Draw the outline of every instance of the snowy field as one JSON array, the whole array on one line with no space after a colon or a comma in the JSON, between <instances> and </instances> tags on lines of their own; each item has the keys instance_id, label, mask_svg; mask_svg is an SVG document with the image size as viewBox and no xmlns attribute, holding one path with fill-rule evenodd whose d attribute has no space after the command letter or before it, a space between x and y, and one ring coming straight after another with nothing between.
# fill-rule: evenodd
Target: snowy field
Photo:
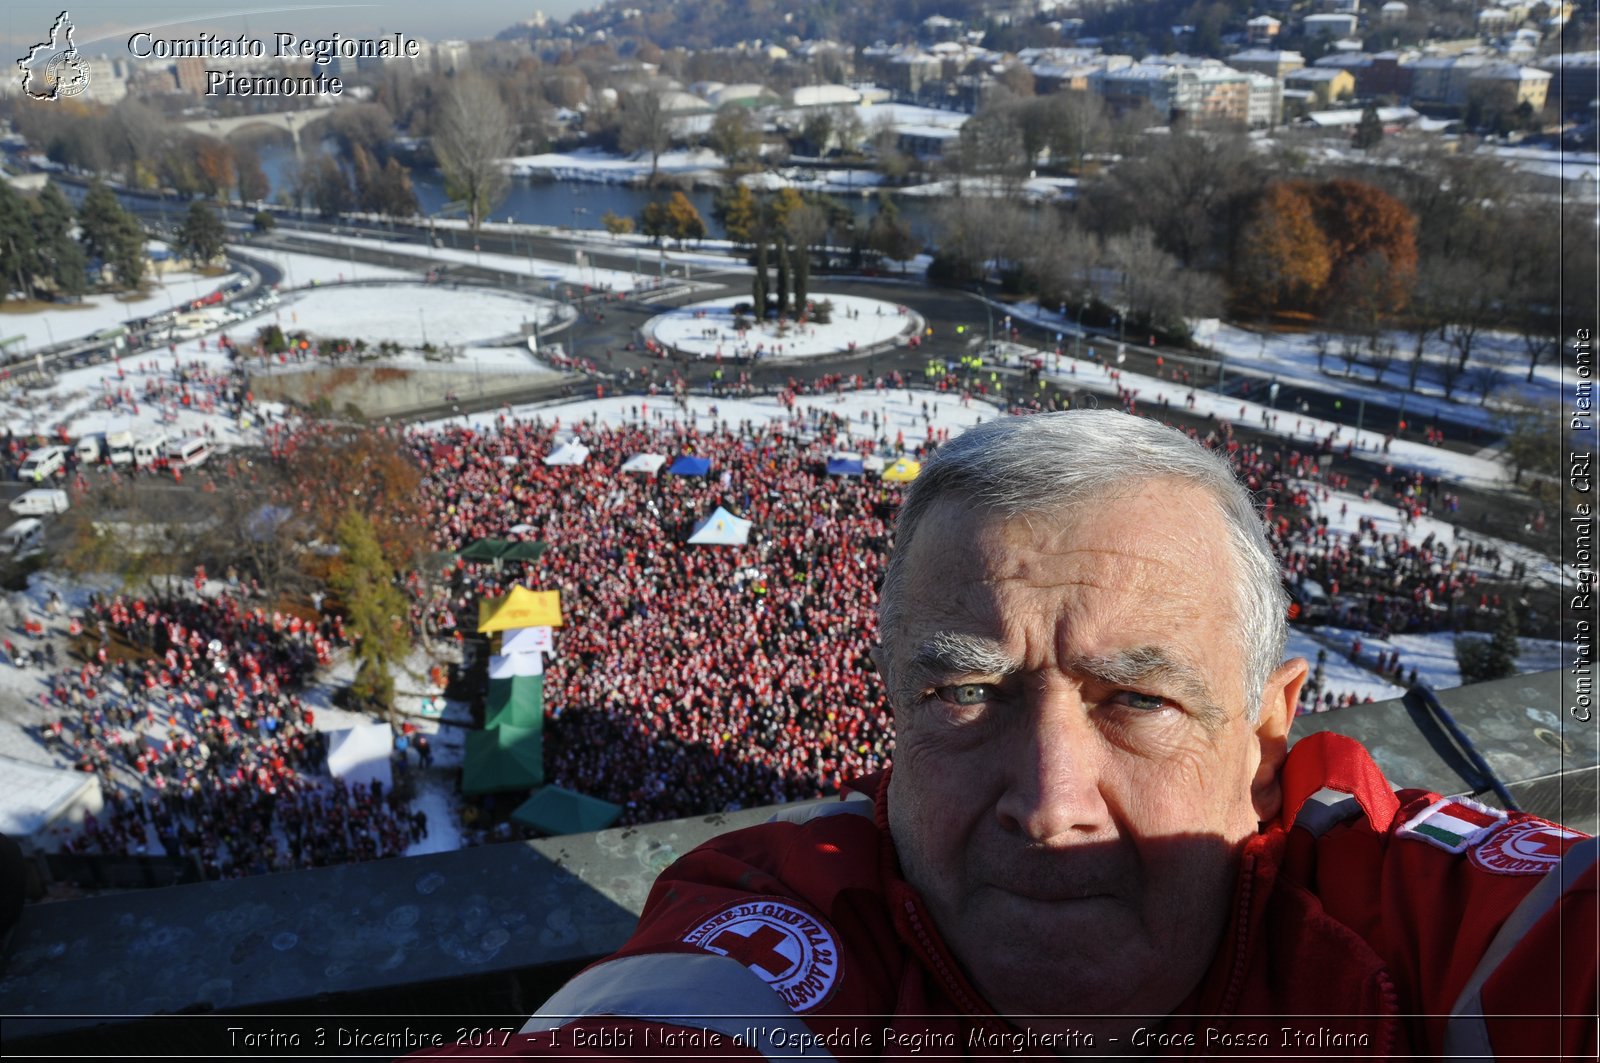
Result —
<instances>
[{"instance_id":1,"label":"snowy field","mask_svg":"<svg viewBox=\"0 0 1600 1063\"><path fill-rule=\"evenodd\" d=\"M109 295L86 295L81 304L55 305L26 312L15 312L10 306L0 317L0 338L22 337L21 346L27 353L73 339L83 338L133 319L146 317L183 307L241 279L238 273L226 273L213 277L187 271L174 271L147 280L144 294L128 298ZM18 344L7 344L7 353L18 351Z\"/></svg>"},{"instance_id":2,"label":"snowy field","mask_svg":"<svg viewBox=\"0 0 1600 1063\"><path fill-rule=\"evenodd\" d=\"M442 284L405 284L312 289L286 295L273 316L285 331L305 330L314 336L365 339L370 346L386 341L413 348L430 342L437 346L463 346L509 337L520 337L533 321L543 328L555 319L556 303L513 293L475 287L453 288Z\"/></svg>"},{"instance_id":3,"label":"snowy field","mask_svg":"<svg viewBox=\"0 0 1600 1063\"><path fill-rule=\"evenodd\" d=\"M793 358L870 349L922 331L922 318L897 304L877 300L812 291L807 298L813 303L832 302L831 322L799 325L789 322L781 331L777 322L763 322L741 333L735 330L733 306L751 301L742 295L682 306L650 320L644 328L655 340L669 348L703 358L738 357Z\"/></svg>"},{"instance_id":4,"label":"snowy field","mask_svg":"<svg viewBox=\"0 0 1600 1063\"><path fill-rule=\"evenodd\" d=\"M549 303L478 289L408 283L382 287L332 287L346 261L249 248L260 257L280 256L302 285L316 279L319 288L298 292L270 313L286 328L419 345L425 325L430 342L464 342L466 363L529 369L525 350L475 348L471 342L518 331L529 312L547 312ZM900 388L796 398L793 410L770 398L740 399L622 397L486 412L433 425L469 423L488 431L503 414L558 423L655 424L691 418L700 428L777 421L815 425L828 416L844 417L849 448L887 441L890 451L1000 415L992 405ZM74 437L89 431L166 429L169 435L193 433L209 426L221 443L252 441L255 432L218 413L126 397L154 385L171 388L179 364L191 374L223 376L228 365L213 336L180 343L175 357L166 352L62 373L46 391L12 393L0 401L0 418L21 431L62 429ZM1164 397L1175 409L1185 406L1188 387L1115 369L1114 343L1098 337L1091 340L1113 364L1047 356L1045 374L1060 390L1114 396L1118 387L1135 392L1140 411L1149 412ZM1268 337L1221 328L1217 342L1231 345L1228 366L1343 393L1341 378L1317 374L1304 337ZM25 728L38 722L42 673L0 664L0 754L48 764L52 755ZM1327 649L1325 690L1378 699L1398 696L1400 688L1347 660L1351 631L1295 629L1289 650L1314 662L1318 649ZM1198 392L1197 409L1263 429L1302 446L1338 431L1337 443L1352 439L1353 430L1256 403ZM430 834L413 852L456 847L450 765L460 760L459 729L438 730L435 772L420 776L418 805L428 814ZM1451 634L1364 638L1363 660L1380 651L1400 650L1403 666L1438 689L1459 685ZM1419 444L1396 442L1387 458L1397 466L1421 469L1450 481L1505 489L1508 477L1489 456L1457 455ZM1343 491L1318 504L1335 529L1351 532L1363 515L1416 540L1432 532L1451 543L1456 529L1436 516L1406 526L1395 508ZM81 607L92 587L45 574L9 600L8 637L32 650L38 643L17 633L22 618L42 619L59 640L66 614L51 618L43 604L51 588L60 589L70 611ZM877 301L835 298L835 322L804 338L820 344L867 340L878 322L904 324L897 311L879 316ZM322 727L344 726L353 721L332 708L329 698L350 667L342 657L306 696ZM1561 575L1555 564L1524 547L1473 537L1528 565L1530 582L1558 583ZM1561 644L1524 638L1518 667L1527 672L1558 668ZM726 328L717 318L695 318L692 311L656 319L687 343L699 342L698 329ZM435 695L411 682L401 681L401 711L413 712ZM113 323L161 307L117 303ZM1556 397L1554 374L1540 371L1533 394ZM1381 436L1369 430L1356 443L1369 454L1381 446ZM269 318L266 314L233 329L241 341ZM197 288L200 279L168 280L175 299L186 283ZM735 264L701 248L697 262ZM1413 409L1431 412L1443 400L1423 398ZM410 716L420 729L438 728L432 717ZM99 311L56 311L52 322ZM1060 324L1059 314L1037 314L1048 324ZM1491 337L1495 343L1515 343L1515 337ZM1467 407L1450 405L1453 416Z\"/></svg>"}]
</instances>

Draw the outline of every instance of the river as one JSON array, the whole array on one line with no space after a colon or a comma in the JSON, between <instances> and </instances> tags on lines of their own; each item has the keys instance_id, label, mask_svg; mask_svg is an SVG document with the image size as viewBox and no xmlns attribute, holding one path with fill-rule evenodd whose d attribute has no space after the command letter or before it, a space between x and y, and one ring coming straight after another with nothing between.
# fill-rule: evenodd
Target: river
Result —
<instances>
[{"instance_id":1,"label":"river","mask_svg":"<svg viewBox=\"0 0 1600 1063\"><path fill-rule=\"evenodd\" d=\"M506 196L493 209L493 220L584 229L602 229L600 218L608 212L637 219L646 204L671 193L602 182L557 181L545 182L512 177ZM258 149L274 198L281 192L288 195L294 172L294 154L286 145L267 144ZM416 169L412 174L413 187L423 214L432 216L448 204L440 173ZM931 242L933 230L931 213L927 201L901 197L896 202L902 218L925 244ZM702 189L684 191L706 224L708 236L716 239L724 235L712 215L713 192ZM863 227L877 210L875 196L837 197L855 213Z\"/></svg>"}]
</instances>

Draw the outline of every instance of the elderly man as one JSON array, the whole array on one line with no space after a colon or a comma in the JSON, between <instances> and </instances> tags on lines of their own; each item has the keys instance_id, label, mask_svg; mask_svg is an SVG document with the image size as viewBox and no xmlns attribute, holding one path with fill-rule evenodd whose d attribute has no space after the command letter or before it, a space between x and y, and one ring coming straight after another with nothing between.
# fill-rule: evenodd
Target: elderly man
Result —
<instances>
[{"instance_id":1,"label":"elderly man","mask_svg":"<svg viewBox=\"0 0 1600 1063\"><path fill-rule=\"evenodd\" d=\"M1282 662L1287 604L1259 518L1223 460L1168 427L1112 412L1078 412L999 420L968 431L938 451L908 492L882 592L879 664L896 718L894 767L858 785L857 798L710 841L663 873L626 948L568 983L525 1028L521 1050L612 1056L858 1054L1244 1054L1252 1057L1595 1054L1595 843L1534 818L1391 786L1355 741L1321 734L1286 752L1306 661Z\"/></svg>"}]
</instances>

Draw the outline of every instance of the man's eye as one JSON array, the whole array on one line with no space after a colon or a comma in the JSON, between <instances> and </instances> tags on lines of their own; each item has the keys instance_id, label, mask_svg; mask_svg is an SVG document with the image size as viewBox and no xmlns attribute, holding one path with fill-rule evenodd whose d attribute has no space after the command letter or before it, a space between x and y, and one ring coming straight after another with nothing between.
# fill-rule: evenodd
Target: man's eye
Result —
<instances>
[{"instance_id":1,"label":"man's eye","mask_svg":"<svg viewBox=\"0 0 1600 1063\"><path fill-rule=\"evenodd\" d=\"M1158 710L1168 705L1167 699L1155 695L1151 695L1135 691L1121 691L1116 696L1116 700L1132 708L1141 710L1150 711Z\"/></svg>"},{"instance_id":2,"label":"man's eye","mask_svg":"<svg viewBox=\"0 0 1600 1063\"><path fill-rule=\"evenodd\" d=\"M933 693L941 699L957 706L976 706L990 700L994 694L994 687L987 684L957 684L938 688Z\"/></svg>"}]
</instances>

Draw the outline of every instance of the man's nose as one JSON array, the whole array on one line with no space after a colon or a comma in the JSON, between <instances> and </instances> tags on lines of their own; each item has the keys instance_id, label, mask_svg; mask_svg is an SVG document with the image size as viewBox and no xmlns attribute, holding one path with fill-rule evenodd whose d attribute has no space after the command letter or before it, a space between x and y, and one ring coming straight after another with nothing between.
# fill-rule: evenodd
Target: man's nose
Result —
<instances>
[{"instance_id":1,"label":"man's nose","mask_svg":"<svg viewBox=\"0 0 1600 1063\"><path fill-rule=\"evenodd\" d=\"M1003 750L1006 786L995 809L1003 829L1035 845L1064 845L1102 835L1110 814L1100 790L1104 747L1080 697L1072 691L1054 691L1031 698L1024 719L1018 721Z\"/></svg>"}]
</instances>

